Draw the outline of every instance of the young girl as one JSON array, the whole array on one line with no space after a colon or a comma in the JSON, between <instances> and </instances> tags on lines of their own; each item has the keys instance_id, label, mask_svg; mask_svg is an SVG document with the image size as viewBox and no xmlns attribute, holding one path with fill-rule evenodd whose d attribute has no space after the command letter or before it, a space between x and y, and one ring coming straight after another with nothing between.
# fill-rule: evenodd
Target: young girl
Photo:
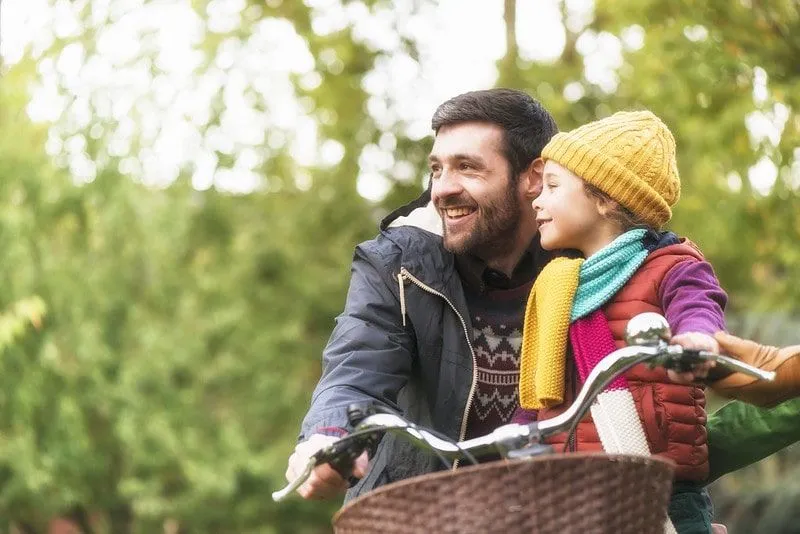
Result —
<instances>
[{"instance_id":1,"label":"young girl","mask_svg":"<svg viewBox=\"0 0 800 534\"><path fill-rule=\"evenodd\" d=\"M693 245L659 229L669 220L680 193L674 138L663 122L650 112L624 112L555 136L544 149L543 192L534 202L543 249L573 251L552 260L538 276L527 302L521 359L519 420L525 419L525 411L541 420L551 418L566 409L595 363L624 343L624 328L629 319L642 312L651 311L664 315L675 335L671 341L687 347L718 351L714 333L724 329L723 307L727 301L711 267ZM679 533L711 533L709 505L701 485L708 475L705 402L703 386L685 380L678 384L662 369L639 365L601 394L588 419L580 423L575 442L566 445L572 450L663 455L676 463L676 481L669 516Z\"/></svg>"}]
</instances>

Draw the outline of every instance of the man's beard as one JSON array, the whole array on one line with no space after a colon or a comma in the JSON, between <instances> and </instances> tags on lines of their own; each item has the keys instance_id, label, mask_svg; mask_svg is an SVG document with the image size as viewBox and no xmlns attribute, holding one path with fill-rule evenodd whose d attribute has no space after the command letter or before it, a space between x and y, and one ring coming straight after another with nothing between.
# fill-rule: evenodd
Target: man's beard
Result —
<instances>
[{"instance_id":1,"label":"man's beard","mask_svg":"<svg viewBox=\"0 0 800 534\"><path fill-rule=\"evenodd\" d=\"M449 238L447 231L447 225L443 223L444 239L444 245L447 250L458 255L468 254L476 256L485 261L508 252L514 247L517 231L521 223L521 209L517 201L514 187L510 184L501 198L491 200L487 204L480 206L480 216L476 220L474 227L468 235L456 242Z\"/></svg>"}]
</instances>

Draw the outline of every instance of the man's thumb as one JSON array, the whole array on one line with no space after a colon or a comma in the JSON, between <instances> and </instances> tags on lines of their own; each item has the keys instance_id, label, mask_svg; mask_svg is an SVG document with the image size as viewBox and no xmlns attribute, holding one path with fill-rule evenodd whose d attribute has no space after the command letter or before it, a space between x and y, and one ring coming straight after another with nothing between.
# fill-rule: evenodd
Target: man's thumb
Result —
<instances>
[{"instance_id":1,"label":"man's thumb","mask_svg":"<svg viewBox=\"0 0 800 534\"><path fill-rule=\"evenodd\" d=\"M760 345L750 340L743 339L723 331L720 331L713 334L720 346L720 352L737 358L738 359L747 361L748 363L752 363L760 347Z\"/></svg>"}]
</instances>

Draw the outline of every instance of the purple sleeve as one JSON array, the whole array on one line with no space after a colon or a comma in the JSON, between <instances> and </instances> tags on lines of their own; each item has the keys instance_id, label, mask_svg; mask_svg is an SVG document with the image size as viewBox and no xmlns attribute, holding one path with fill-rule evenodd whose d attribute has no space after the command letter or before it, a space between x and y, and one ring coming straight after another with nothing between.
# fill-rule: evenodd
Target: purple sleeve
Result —
<instances>
[{"instance_id":1,"label":"purple sleeve","mask_svg":"<svg viewBox=\"0 0 800 534\"><path fill-rule=\"evenodd\" d=\"M660 286L660 294L663 310L674 335L689 332L697 332L710 334L725 329L724 309L727 302L727 295L721 288L711 265L704 261L683 261L674 266L666 275Z\"/></svg>"},{"instance_id":2,"label":"purple sleeve","mask_svg":"<svg viewBox=\"0 0 800 534\"><path fill-rule=\"evenodd\" d=\"M537 410L531 410L523 408L520 406L518 406L515 411L512 418L511 423L522 424L529 424L537 420L538 412Z\"/></svg>"}]
</instances>

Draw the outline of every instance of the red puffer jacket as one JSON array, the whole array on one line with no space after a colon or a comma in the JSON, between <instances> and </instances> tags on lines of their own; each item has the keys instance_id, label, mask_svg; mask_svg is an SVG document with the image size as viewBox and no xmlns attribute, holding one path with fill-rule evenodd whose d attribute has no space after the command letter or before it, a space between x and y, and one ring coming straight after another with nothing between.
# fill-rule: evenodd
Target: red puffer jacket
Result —
<instances>
[{"instance_id":1,"label":"red puffer jacket","mask_svg":"<svg viewBox=\"0 0 800 534\"><path fill-rule=\"evenodd\" d=\"M652 453L673 460L676 464L676 480L691 481L704 481L708 475L708 455L706 427L705 396L703 388L695 385L681 385L669 381L665 370L640 365L631 369L626 375ZM687 244L676 244L654 251L629 281L603 309L618 347L625 346L624 333L628 320L642 312L662 312L659 289L668 272L682 261L702 261L703 257L695 248ZM577 389L577 374L572 357L567 359L567 372L565 402L558 407L539 410L538 420L549 419L563 412L573 402ZM578 451L602 451L602 445L590 414L578 425L576 445ZM566 435L554 436L550 442L560 451Z\"/></svg>"}]
</instances>

